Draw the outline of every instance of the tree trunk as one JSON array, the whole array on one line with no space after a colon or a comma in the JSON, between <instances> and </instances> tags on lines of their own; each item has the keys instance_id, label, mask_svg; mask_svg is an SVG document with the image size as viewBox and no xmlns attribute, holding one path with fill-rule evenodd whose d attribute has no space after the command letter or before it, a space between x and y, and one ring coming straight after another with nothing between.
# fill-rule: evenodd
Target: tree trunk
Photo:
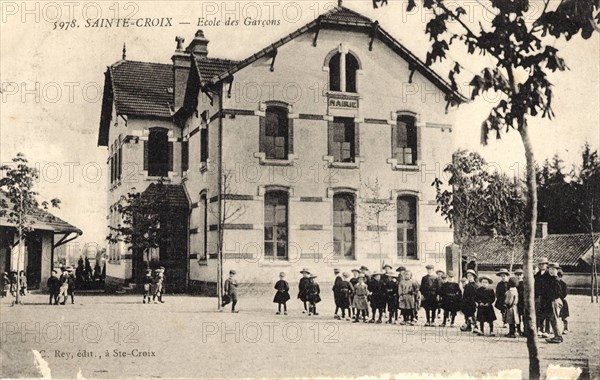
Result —
<instances>
[{"instance_id":1,"label":"tree trunk","mask_svg":"<svg viewBox=\"0 0 600 380\"><path fill-rule=\"evenodd\" d=\"M536 316L534 292L534 282L533 259L537 218L537 189L535 167L534 155L529 135L528 136L527 126L523 123L519 131L525 151L526 161L527 185L527 196L526 215L528 215L530 224L528 233L525 243L526 247L523 258L524 278L524 314L525 322L524 327L527 340L527 346L529 354L529 379L540 379L540 364L538 354L538 345L536 323Z\"/></svg>"}]
</instances>

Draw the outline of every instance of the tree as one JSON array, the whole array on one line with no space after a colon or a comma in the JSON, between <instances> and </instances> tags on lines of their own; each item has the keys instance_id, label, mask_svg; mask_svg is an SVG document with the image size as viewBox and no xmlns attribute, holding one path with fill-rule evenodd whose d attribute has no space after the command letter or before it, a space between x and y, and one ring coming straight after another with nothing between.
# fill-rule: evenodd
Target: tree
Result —
<instances>
[{"instance_id":1,"label":"tree","mask_svg":"<svg viewBox=\"0 0 600 380\"><path fill-rule=\"evenodd\" d=\"M0 180L0 190L4 192L8 201L0 197L0 216L7 218L8 223L15 226L15 236L18 242L18 252L16 269L18 273L24 266L24 244L30 233L34 231L35 218L34 216L36 212L40 207L46 210L51 206L57 208L60 206L60 200L56 198L52 199L50 203L45 201L41 202L37 200L39 193L33 190L34 183L39 179L39 171L28 165L28 161L23 153L18 153L12 160L13 164L0 166L0 170L5 174ZM17 277L17 288L15 302L12 304L22 304L20 297L20 282Z\"/></svg>"},{"instance_id":2,"label":"tree","mask_svg":"<svg viewBox=\"0 0 600 380\"><path fill-rule=\"evenodd\" d=\"M109 225L109 234L106 239L112 244L125 243L130 251L140 259L146 263L147 268L137 268L138 270L147 269L151 259L150 255L153 249L170 246L178 236L175 231L181 231L187 221L174 215L172 207L168 201L167 192L167 186L160 180L152 184L143 192L137 192L135 188L121 197L116 205L117 211L121 217L121 222L115 226ZM140 274L136 273L136 280Z\"/></svg>"},{"instance_id":3,"label":"tree","mask_svg":"<svg viewBox=\"0 0 600 380\"><path fill-rule=\"evenodd\" d=\"M391 224L390 216L395 207L388 197L382 196L382 187L377 177L373 180L369 180L361 181L363 202L359 202L359 207L363 210L362 219L366 225L366 230L375 230L376 234L376 241L378 245L378 251L380 262L380 268L382 268L384 263L381 241L381 232L385 230L386 226Z\"/></svg>"},{"instance_id":4,"label":"tree","mask_svg":"<svg viewBox=\"0 0 600 380\"><path fill-rule=\"evenodd\" d=\"M564 0L558 1L544 0L544 8L534 21L530 22L530 2L526 0L483 0L479 2L493 16L490 20L481 16L469 15L459 2L449 2L442 0L422 0L422 5L434 14L426 24L426 31L431 41L431 47L426 57L426 65L430 66L438 60L442 61L448 58L447 54L452 46L463 45L469 55L486 55L490 63L478 75L474 75L470 83L472 87L472 101L488 91L501 96L481 126L481 142L487 144L489 133L495 132L497 138L501 138L501 132L515 129L519 134L525 151L527 196L526 218L528 222L524 256L525 320L529 360L529 378L540 378L533 284L533 255L537 218L537 194L535 162L528 122L534 117L552 118L554 114L551 106L553 89L547 74L557 71L565 71L567 67L550 37L570 39L578 34L586 40L598 29L600 0ZM464 67L460 63L454 62L448 76L453 90L458 90L457 77ZM448 106L458 105L460 100L452 94L447 95ZM416 7L416 0L408 0L407 12Z\"/></svg>"},{"instance_id":5,"label":"tree","mask_svg":"<svg viewBox=\"0 0 600 380\"><path fill-rule=\"evenodd\" d=\"M221 310L222 306L223 284L223 255L224 233L225 225L233 222L245 214L246 209L245 205L241 205L235 200L236 190L232 180L232 171L228 170L223 172L221 179L221 191L219 192L218 199L215 206L210 209L211 214L216 218L218 222L217 231L218 233L216 245L217 253L217 287L218 309Z\"/></svg>"},{"instance_id":6,"label":"tree","mask_svg":"<svg viewBox=\"0 0 600 380\"><path fill-rule=\"evenodd\" d=\"M437 205L436 212L440 212L454 229L454 240L461 248L474 242L483 235L491 235L502 242L509 250L523 243L525 237L524 222L524 211L525 205L522 182L516 178L512 179L501 173L490 170L486 161L479 153L459 150L453 154L452 163L447 165L443 171L449 176L448 183L452 190L444 188L442 179L436 178L432 184L436 189L436 199ZM514 257L511 264L511 271Z\"/></svg>"}]
</instances>

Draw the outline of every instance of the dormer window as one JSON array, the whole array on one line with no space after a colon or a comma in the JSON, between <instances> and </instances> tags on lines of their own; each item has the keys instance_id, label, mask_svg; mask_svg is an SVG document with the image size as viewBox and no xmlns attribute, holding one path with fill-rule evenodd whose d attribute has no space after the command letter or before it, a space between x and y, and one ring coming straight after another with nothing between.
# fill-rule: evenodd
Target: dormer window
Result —
<instances>
[{"instance_id":1,"label":"dormer window","mask_svg":"<svg viewBox=\"0 0 600 380\"><path fill-rule=\"evenodd\" d=\"M330 91L348 92L354 93L357 92L356 80L357 74L357 70L360 69L358 60L351 52L338 52L331 57L329 61L329 87Z\"/></svg>"}]
</instances>

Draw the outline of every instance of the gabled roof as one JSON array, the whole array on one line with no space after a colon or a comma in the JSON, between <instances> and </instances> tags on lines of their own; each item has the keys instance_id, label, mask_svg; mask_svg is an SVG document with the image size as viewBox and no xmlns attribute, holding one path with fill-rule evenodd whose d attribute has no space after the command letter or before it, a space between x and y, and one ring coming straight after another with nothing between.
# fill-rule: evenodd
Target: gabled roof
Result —
<instances>
[{"instance_id":1,"label":"gabled roof","mask_svg":"<svg viewBox=\"0 0 600 380\"><path fill-rule=\"evenodd\" d=\"M562 266L577 266L583 258L583 257L592 247L592 242L590 234L552 234L542 238L536 238L534 246L534 259L541 257L547 257L550 262L556 262ZM464 254L477 257L477 261L479 265L497 266L509 265L511 261L511 255L514 255L514 263L522 263L523 257L523 252L520 247L512 248L506 246L502 239L494 238L482 238L475 242L464 247ZM597 244L600 239L600 235L595 233L595 243Z\"/></svg>"},{"instance_id":2,"label":"gabled roof","mask_svg":"<svg viewBox=\"0 0 600 380\"><path fill-rule=\"evenodd\" d=\"M162 184L164 190L164 194L160 189L159 185L156 183L151 183L146 189L143 193L143 196L164 196L169 207L176 208L188 208L189 206L188 199L183 185L179 184Z\"/></svg>"},{"instance_id":3,"label":"gabled roof","mask_svg":"<svg viewBox=\"0 0 600 380\"><path fill-rule=\"evenodd\" d=\"M29 215L29 216L33 222L32 227L38 230L47 230L52 231L55 233L69 233L73 232L82 235L82 231L76 227L61 219L42 209L38 208ZM15 227L15 224L9 223L7 216L0 216L0 226L5 227ZM12 209L12 204L10 200L4 192L0 190L0 199L6 202L8 207Z\"/></svg>"},{"instance_id":4,"label":"gabled roof","mask_svg":"<svg viewBox=\"0 0 600 380\"><path fill-rule=\"evenodd\" d=\"M204 83L215 77L220 75L221 73L226 72L236 66L240 62L237 61L219 58L213 58L204 57L200 58L195 58L195 66L198 71L199 77L202 83Z\"/></svg>"},{"instance_id":5,"label":"gabled roof","mask_svg":"<svg viewBox=\"0 0 600 380\"><path fill-rule=\"evenodd\" d=\"M106 146L108 142L108 133L113 100L118 115L152 116L156 117L167 118L172 116L173 88L173 76L172 65L156 63L121 60L107 68L105 81L100 129L98 141L98 146Z\"/></svg>"},{"instance_id":6,"label":"gabled roof","mask_svg":"<svg viewBox=\"0 0 600 380\"><path fill-rule=\"evenodd\" d=\"M418 58L387 32L379 26L378 22L372 20L343 6L338 6L327 12L293 32L238 63L234 66L213 77L210 82L214 84L229 77L236 72L248 66L257 60L273 53L276 49L308 31L312 31L320 28L341 27L359 30L365 32L372 32L376 30L375 36L390 48L408 62L410 67L422 74L448 96L452 97L456 102L464 102L468 100L458 92L453 90L450 84L428 67Z\"/></svg>"}]
</instances>

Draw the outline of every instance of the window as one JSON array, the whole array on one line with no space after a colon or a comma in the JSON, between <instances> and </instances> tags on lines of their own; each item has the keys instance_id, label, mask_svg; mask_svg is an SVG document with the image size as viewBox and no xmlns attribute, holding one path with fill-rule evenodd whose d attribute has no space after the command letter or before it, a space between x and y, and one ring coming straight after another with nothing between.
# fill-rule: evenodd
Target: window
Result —
<instances>
[{"instance_id":1,"label":"window","mask_svg":"<svg viewBox=\"0 0 600 380\"><path fill-rule=\"evenodd\" d=\"M149 176L159 176L164 177L168 176L168 172L173 170L172 152L173 148L172 143L168 141L168 133L167 129L161 128L151 128L148 141L144 143L144 170L147 170Z\"/></svg>"},{"instance_id":2,"label":"window","mask_svg":"<svg viewBox=\"0 0 600 380\"><path fill-rule=\"evenodd\" d=\"M417 258L417 224L416 201L416 197L406 196L402 196L397 198L397 253L398 257L404 257Z\"/></svg>"},{"instance_id":3,"label":"window","mask_svg":"<svg viewBox=\"0 0 600 380\"><path fill-rule=\"evenodd\" d=\"M336 53L329 61L329 89L332 91L351 92L353 93L357 92L356 79L357 70L360 69L358 59L351 53Z\"/></svg>"},{"instance_id":4,"label":"window","mask_svg":"<svg viewBox=\"0 0 600 380\"><path fill-rule=\"evenodd\" d=\"M122 169L122 147L121 145L118 149L117 154L116 173L116 179L119 180L121 179Z\"/></svg>"},{"instance_id":5,"label":"window","mask_svg":"<svg viewBox=\"0 0 600 380\"><path fill-rule=\"evenodd\" d=\"M352 118L335 117L333 122L329 122L329 156L334 156L334 162L354 162L355 157L357 156L358 140L358 124L355 124Z\"/></svg>"},{"instance_id":6,"label":"window","mask_svg":"<svg viewBox=\"0 0 600 380\"><path fill-rule=\"evenodd\" d=\"M264 153L267 159L287 159L289 153L291 153L291 143L290 136L291 122L288 118L288 111L285 107L271 106L266 109L265 118L261 118L260 131L260 151Z\"/></svg>"},{"instance_id":7,"label":"window","mask_svg":"<svg viewBox=\"0 0 600 380\"><path fill-rule=\"evenodd\" d=\"M208 126L204 127L206 128L201 128L200 131L200 159L201 163L206 163L209 155L209 151Z\"/></svg>"},{"instance_id":8,"label":"window","mask_svg":"<svg viewBox=\"0 0 600 380\"><path fill-rule=\"evenodd\" d=\"M189 168L189 141L183 141L182 144L182 171L184 172L188 170Z\"/></svg>"},{"instance_id":9,"label":"window","mask_svg":"<svg viewBox=\"0 0 600 380\"><path fill-rule=\"evenodd\" d=\"M201 232L203 237L203 246L202 255L199 259L205 260L208 256L208 206L207 197L206 193L202 193L200 197L201 214L202 216Z\"/></svg>"},{"instance_id":10,"label":"window","mask_svg":"<svg viewBox=\"0 0 600 380\"><path fill-rule=\"evenodd\" d=\"M396 158L399 164L408 165L415 165L417 161L418 146L417 145L417 133L416 120L414 116L403 115L398 117L396 126L392 136L393 150L393 157Z\"/></svg>"},{"instance_id":11,"label":"window","mask_svg":"<svg viewBox=\"0 0 600 380\"><path fill-rule=\"evenodd\" d=\"M333 234L334 254L337 256L342 256L348 258L354 258L355 252L354 244L355 238L355 229L354 194L342 193L340 194L335 194L333 198Z\"/></svg>"},{"instance_id":12,"label":"window","mask_svg":"<svg viewBox=\"0 0 600 380\"><path fill-rule=\"evenodd\" d=\"M264 256L273 258L282 259L287 259L288 243L288 194L283 191L270 191L265 194L264 233Z\"/></svg>"}]
</instances>

